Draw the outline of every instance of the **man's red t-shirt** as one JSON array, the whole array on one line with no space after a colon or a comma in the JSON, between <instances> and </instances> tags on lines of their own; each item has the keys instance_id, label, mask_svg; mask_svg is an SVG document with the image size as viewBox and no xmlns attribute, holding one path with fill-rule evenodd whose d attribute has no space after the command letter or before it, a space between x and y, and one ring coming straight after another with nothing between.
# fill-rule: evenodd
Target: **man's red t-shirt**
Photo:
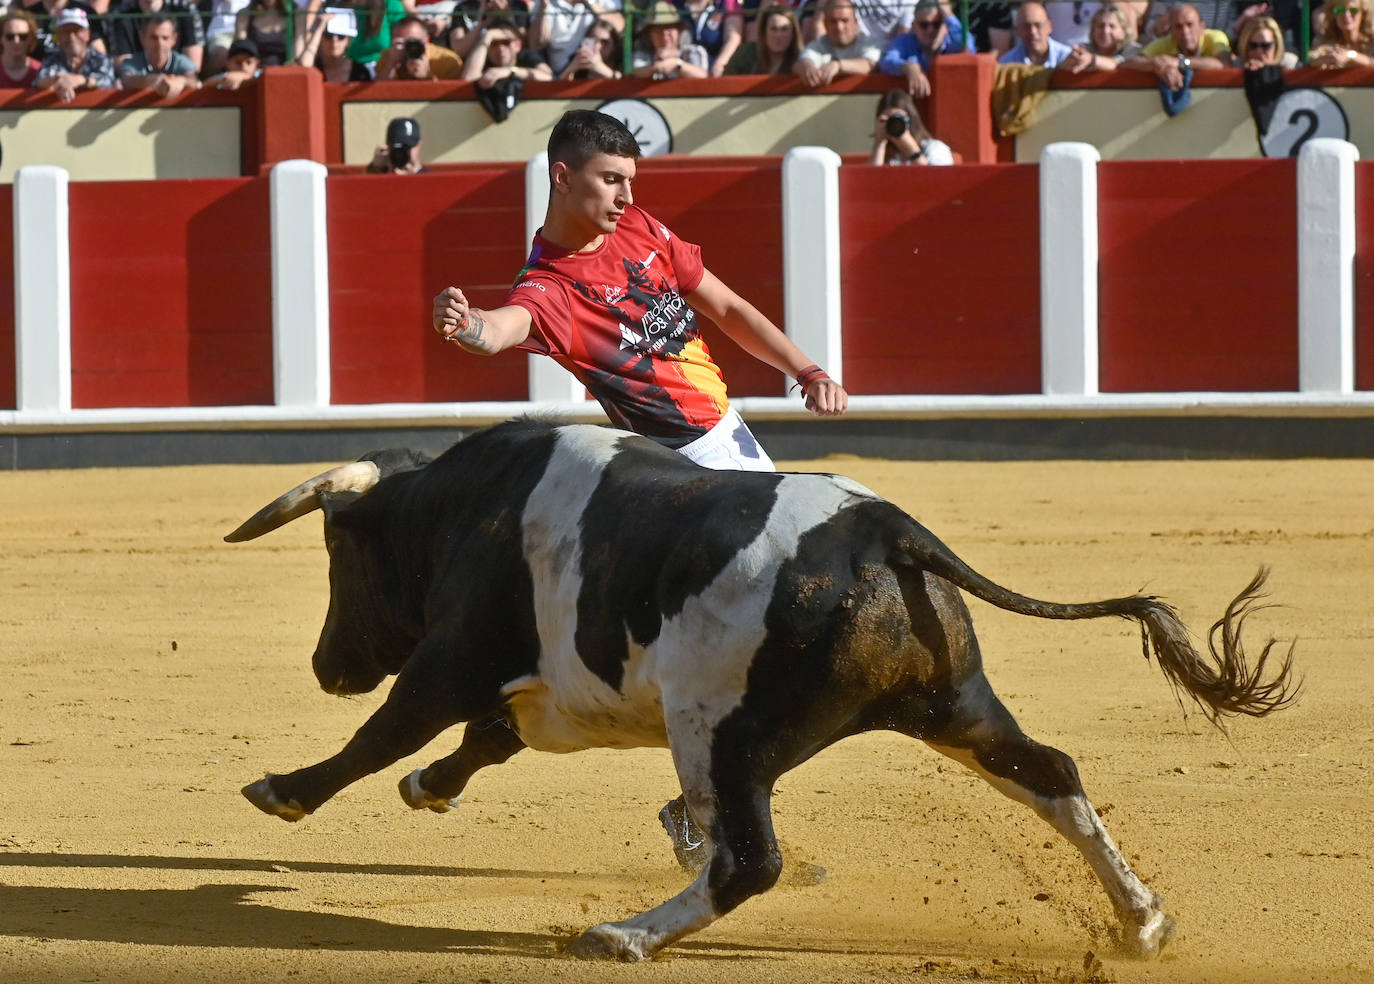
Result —
<instances>
[{"instance_id":1,"label":"man's red t-shirt","mask_svg":"<svg viewBox=\"0 0 1374 984\"><path fill-rule=\"evenodd\" d=\"M707 433L729 409L724 380L701 337L697 318L683 296L698 288L704 273L699 247L680 239L642 209L630 205L599 247L591 252L569 253L536 234L531 255L504 303L523 306L532 316L531 335L519 348L552 357L582 382L616 425L677 448Z\"/></svg>"}]
</instances>

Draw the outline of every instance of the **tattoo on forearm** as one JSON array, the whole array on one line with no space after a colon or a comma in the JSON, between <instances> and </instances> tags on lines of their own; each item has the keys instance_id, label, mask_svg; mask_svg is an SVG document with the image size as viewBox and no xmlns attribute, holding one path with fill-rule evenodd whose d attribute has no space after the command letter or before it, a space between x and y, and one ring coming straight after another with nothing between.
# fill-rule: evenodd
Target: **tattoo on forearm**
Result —
<instances>
[{"instance_id":1,"label":"tattoo on forearm","mask_svg":"<svg viewBox=\"0 0 1374 984\"><path fill-rule=\"evenodd\" d=\"M485 327L484 317L477 311L471 309L466 319L465 324L459 333L464 339L470 342L478 342L482 340Z\"/></svg>"}]
</instances>

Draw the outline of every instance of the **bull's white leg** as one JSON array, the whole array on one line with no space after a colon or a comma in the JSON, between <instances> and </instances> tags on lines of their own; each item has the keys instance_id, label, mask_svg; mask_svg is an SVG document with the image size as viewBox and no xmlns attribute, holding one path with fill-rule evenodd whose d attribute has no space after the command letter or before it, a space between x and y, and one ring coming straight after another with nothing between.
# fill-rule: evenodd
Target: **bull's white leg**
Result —
<instances>
[{"instance_id":1,"label":"bull's white leg","mask_svg":"<svg viewBox=\"0 0 1374 984\"><path fill-rule=\"evenodd\" d=\"M630 919L614 923L604 923L589 929L572 945L569 952L578 957L636 961L650 958L660 949L714 922L719 916L712 904L708 884L709 865L684 891L656 907Z\"/></svg>"},{"instance_id":2,"label":"bull's white leg","mask_svg":"<svg viewBox=\"0 0 1374 984\"><path fill-rule=\"evenodd\" d=\"M1080 790L1063 796L1046 796L1035 791L1036 776L1029 775L1018 781L994 774L982 765L968 750L934 745L938 750L972 769L1005 795L1028 806L1051 825L1081 852L1105 889L1122 924L1122 941L1127 948L1145 958L1154 958L1174 934L1175 922L1164 910L1164 900L1148 888L1133 871L1105 828L1089 800Z\"/></svg>"}]
</instances>

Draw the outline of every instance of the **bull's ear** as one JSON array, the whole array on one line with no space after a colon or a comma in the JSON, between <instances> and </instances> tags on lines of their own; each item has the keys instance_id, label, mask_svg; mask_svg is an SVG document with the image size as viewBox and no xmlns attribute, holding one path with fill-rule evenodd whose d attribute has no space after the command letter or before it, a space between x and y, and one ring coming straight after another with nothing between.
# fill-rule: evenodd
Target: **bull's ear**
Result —
<instances>
[{"instance_id":1,"label":"bull's ear","mask_svg":"<svg viewBox=\"0 0 1374 984\"><path fill-rule=\"evenodd\" d=\"M423 452L407 448L393 448L371 451L358 460L373 462L378 469L381 479L399 473L417 470L427 465L433 460L431 456Z\"/></svg>"},{"instance_id":2,"label":"bull's ear","mask_svg":"<svg viewBox=\"0 0 1374 984\"><path fill-rule=\"evenodd\" d=\"M324 515L325 521L336 526L347 525L350 507L359 501L365 493L350 491L322 492L319 497L320 507Z\"/></svg>"}]
</instances>

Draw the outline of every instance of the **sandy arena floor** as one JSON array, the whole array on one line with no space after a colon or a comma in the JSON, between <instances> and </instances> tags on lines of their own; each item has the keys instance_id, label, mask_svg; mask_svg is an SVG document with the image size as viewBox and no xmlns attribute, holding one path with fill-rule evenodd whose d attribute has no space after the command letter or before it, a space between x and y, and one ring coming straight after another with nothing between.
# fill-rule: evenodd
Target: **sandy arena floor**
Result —
<instances>
[{"instance_id":1,"label":"sandy arena floor","mask_svg":"<svg viewBox=\"0 0 1374 984\"><path fill-rule=\"evenodd\" d=\"M1071 753L1107 825L1145 880L1170 900L1180 934L1158 963L1139 963L1112 951L1110 907L1082 859L1037 819L921 745L892 735L865 735L829 750L779 782L775 821L791 864L779 886L648 965L589 965L557 955L558 946L586 926L648 908L683 886L655 812L676 791L666 751L597 751L562 757L529 752L476 778L457 814L411 813L396 795L396 779L454 748L458 735L349 789L298 826L263 816L238 794L243 783L332 754L381 698L335 699L318 691L308 664L327 601L326 562L316 515L248 545L228 546L219 538L267 501L313 472L308 467L184 468L0 474L0 982L96 981L685 982L865 981L1374 982L1374 699L1374 609L1374 461L1102 463L897 463L843 458L802 466L847 473L905 506L983 572L1020 591L1057 600L1088 600L1146 588L1176 603L1195 632L1203 632L1260 563L1272 564L1275 608L1247 626L1252 635L1296 636L1306 692L1298 706L1267 720L1235 722L1229 740L1180 710L1127 622L1047 623L972 604L992 682L1031 735ZM810 885L798 860L824 866L829 877Z\"/></svg>"}]
</instances>

